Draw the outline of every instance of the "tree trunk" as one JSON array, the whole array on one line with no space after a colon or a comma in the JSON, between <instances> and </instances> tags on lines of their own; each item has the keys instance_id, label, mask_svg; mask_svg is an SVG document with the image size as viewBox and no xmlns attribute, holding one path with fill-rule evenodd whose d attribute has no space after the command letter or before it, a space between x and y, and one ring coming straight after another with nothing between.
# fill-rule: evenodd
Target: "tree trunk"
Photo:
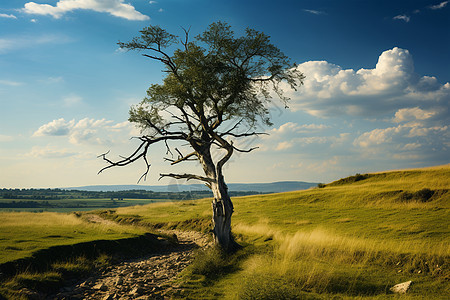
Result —
<instances>
[{"instance_id":1,"label":"tree trunk","mask_svg":"<svg viewBox=\"0 0 450 300\"><path fill-rule=\"evenodd\" d=\"M234 210L233 205L228 193L228 189L226 185L222 174L222 170L216 168L211 156L209 148L201 150L199 157L200 162L207 177L212 179L212 181L209 185L213 193L214 197L212 204L213 216L212 218L213 232L215 243L225 251L230 253L235 251L241 247L234 240L231 233L231 217Z\"/></svg>"},{"instance_id":2,"label":"tree trunk","mask_svg":"<svg viewBox=\"0 0 450 300\"><path fill-rule=\"evenodd\" d=\"M213 216L212 220L213 224L213 232L216 244L220 246L223 250L230 253L236 251L240 246L235 242L233 237L231 233L231 217L234 210L232 202L228 194L228 189L226 185L222 176L217 178L217 182L211 185L214 196L214 199L212 203Z\"/></svg>"}]
</instances>

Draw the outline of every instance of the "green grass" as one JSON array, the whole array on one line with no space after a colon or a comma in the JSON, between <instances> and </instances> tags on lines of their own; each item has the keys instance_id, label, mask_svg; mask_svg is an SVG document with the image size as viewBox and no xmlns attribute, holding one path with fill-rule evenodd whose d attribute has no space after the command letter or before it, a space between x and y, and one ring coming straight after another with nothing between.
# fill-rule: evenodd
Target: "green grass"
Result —
<instances>
[{"instance_id":1,"label":"green grass","mask_svg":"<svg viewBox=\"0 0 450 300\"><path fill-rule=\"evenodd\" d=\"M232 222L234 235L244 248L230 257L213 251L199 254L195 263L184 272L178 283L185 291L174 297L193 299L420 299L446 299L450 293L450 165L432 168L357 175L314 189L294 192L233 198L235 209ZM157 203L143 206L123 207L97 213L105 218L116 221L117 225L104 226L89 224L74 215L60 214L1 214L0 233L0 259L6 260L29 255L38 249L57 244L69 244L81 241L138 235L143 230L130 224L206 231L211 217L211 198L191 201ZM406 296L393 296L388 290L396 283L414 281ZM52 272L62 273L56 266Z\"/></svg>"},{"instance_id":2,"label":"green grass","mask_svg":"<svg viewBox=\"0 0 450 300\"><path fill-rule=\"evenodd\" d=\"M443 166L434 168L380 173L355 176L314 189L295 192L234 198L233 231L242 243L251 244L254 252L235 263L235 271L224 275L212 282L190 271L187 288L189 297L201 299L223 298L236 299L269 299L276 293L287 299L329 299L333 297L375 299L392 299L389 288L400 282L412 280L413 284L406 298L445 299L450 292L449 282L450 278L449 264L450 258L449 236L450 214L450 166ZM116 212L118 218L135 218L153 224L165 222L187 222L191 219L210 219L210 198L180 203L167 203L138 207L119 208ZM421 196L424 189L428 189L425 199Z\"/></svg>"},{"instance_id":3,"label":"green grass","mask_svg":"<svg viewBox=\"0 0 450 300\"><path fill-rule=\"evenodd\" d=\"M52 213L48 212L42 213L35 213L22 212L18 213L0 213L0 263L4 263L10 261L31 256L35 252L41 249L45 249L53 246L68 245L84 242L99 240L112 240L137 236L143 234L145 230L137 227L114 224L97 224L89 223L73 214Z\"/></svg>"}]
</instances>

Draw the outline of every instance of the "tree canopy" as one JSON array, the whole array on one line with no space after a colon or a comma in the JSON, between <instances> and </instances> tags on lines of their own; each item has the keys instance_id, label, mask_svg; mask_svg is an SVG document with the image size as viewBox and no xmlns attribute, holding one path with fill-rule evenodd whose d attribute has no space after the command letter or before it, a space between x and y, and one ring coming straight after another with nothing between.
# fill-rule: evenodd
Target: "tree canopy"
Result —
<instances>
[{"instance_id":1,"label":"tree canopy","mask_svg":"<svg viewBox=\"0 0 450 300\"><path fill-rule=\"evenodd\" d=\"M104 153L103 158L109 164L99 172L111 167L128 165L140 159L145 161L147 169L143 177L148 174L150 166L147 156L149 147L153 144L163 142L168 150L166 160L173 165L190 160L197 160L203 168L204 175L187 173L183 174L164 173L159 176L180 179L196 179L205 182L213 191L217 203L225 204L229 206L216 213L228 214L231 218L232 206L223 177L222 168L235 151L242 152L250 152L256 148L239 149L236 145L235 140L260 134L257 130L260 126L272 126L268 107L274 95L286 106L289 99L284 96L280 84L285 81L291 89L295 89L303 83L304 77L286 55L270 42L269 36L253 29L246 29L242 36L236 37L230 26L222 21L211 24L206 31L190 40L189 31L184 29L184 36L180 38L157 26L149 26L140 31L141 35L128 42L118 42L121 49L141 51L143 56L162 63L166 74L161 84L152 84L147 91L147 96L140 104L131 107L128 120L142 129L141 144L132 154L117 161L111 161ZM170 144L175 141L185 141L191 150L186 153ZM214 158L210 152L214 148L222 150L222 155Z\"/></svg>"}]
</instances>

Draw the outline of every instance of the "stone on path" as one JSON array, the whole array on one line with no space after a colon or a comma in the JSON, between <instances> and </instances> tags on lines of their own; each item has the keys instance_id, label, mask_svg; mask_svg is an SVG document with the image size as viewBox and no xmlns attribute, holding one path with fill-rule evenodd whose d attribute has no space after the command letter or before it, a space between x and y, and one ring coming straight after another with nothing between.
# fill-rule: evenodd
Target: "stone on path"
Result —
<instances>
[{"instance_id":1,"label":"stone on path","mask_svg":"<svg viewBox=\"0 0 450 300\"><path fill-rule=\"evenodd\" d=\"M391 288L390 287L390 291L394 293L405 294L409 288L412 282L413 281L408 281L396 285Z\"/></svg>"},{"instance_id":2,"label":"stone on path","mask_svg":"<svg viewBox=\"0 0 450 300\"><path fill-rule=\"evenodd\" d=\"M98 290L104 291L108 290L108 288L105 284L101 283L98 284L93 287L93 289Z\"/></svg>"},{"instance_id":3,"label":"stone on path","mask_svg":"<svg viewBox=\"0 0 450 300\"><path fill-rule=\"evenodd\" d=\"M102 299L103 300L110 300L114 299L114 295L110 294L105 295Z\"/></svg>"}]
</instances>

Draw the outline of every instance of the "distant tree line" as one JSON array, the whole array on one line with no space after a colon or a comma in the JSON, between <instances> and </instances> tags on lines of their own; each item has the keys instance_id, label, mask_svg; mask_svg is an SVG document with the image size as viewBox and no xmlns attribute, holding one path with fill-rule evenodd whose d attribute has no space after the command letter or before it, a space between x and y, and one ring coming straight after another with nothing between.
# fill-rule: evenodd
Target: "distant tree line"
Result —
<instances>
[{"instance_id":1,"label":"distant tree line","mask_svg":"<svg viewBox=\"0 0 450 300\"><path fill-rule=\"evenodd\" d=\"M64 190L62 189L8 189L4 188L0 190L0 199L17 200L33 200L46 201L70 199L105 199L117 200L119 201L125 199L157 199L180 200L188 200L212 197L212 192L208 190L202 191L165 192L157 192L146 190L106 191L108 192L96 191ZM229 192L233 196L240 196L256 194L259 193L250 191L248 192Z\"/></svg>"}]
</instances>

